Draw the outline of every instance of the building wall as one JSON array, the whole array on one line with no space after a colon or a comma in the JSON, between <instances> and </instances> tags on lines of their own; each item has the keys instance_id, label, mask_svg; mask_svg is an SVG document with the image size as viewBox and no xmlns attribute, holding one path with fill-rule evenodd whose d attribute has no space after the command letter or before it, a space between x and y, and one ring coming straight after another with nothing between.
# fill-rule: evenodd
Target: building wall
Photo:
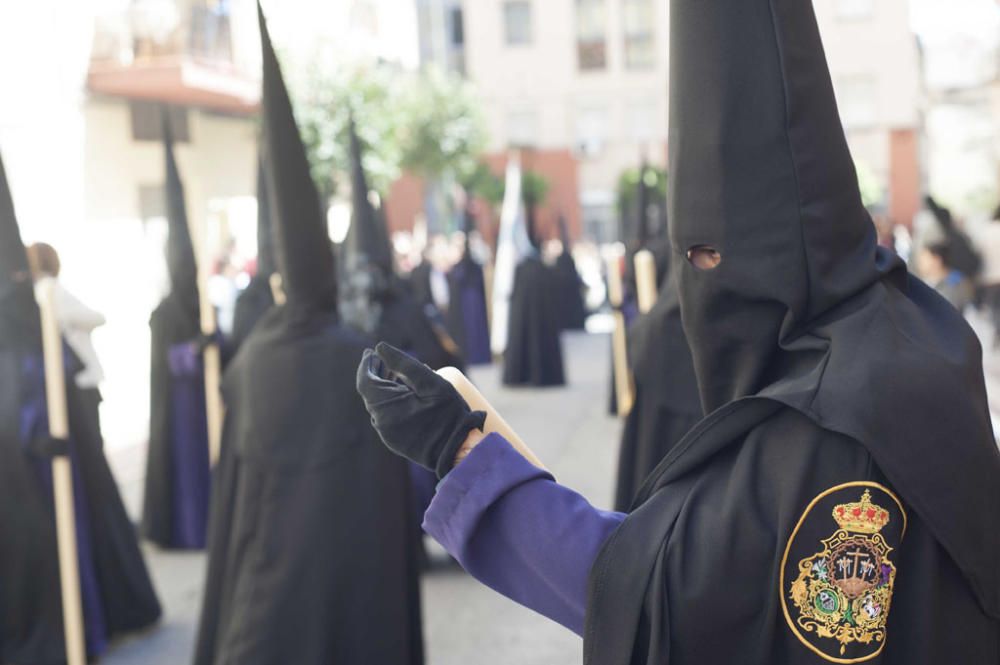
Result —
<instances>
[{"instance_id":1,"label":"building wall","mask_svg":"<svg viewBox=\"0 0 1000 665\"><path fill-rule=\"evenodd\" d=\"M599 71L580 71L577 55L577 0L531 0L532 34L529 44L509 45L504 40L504 0L473 0L464 3L466 30L465 56L468 77L478 85L484 104L494 152L514 143L530 143L542 149L570 149L578 160L579 196L585 215L607 220L612 214L615 184L622 170L637 166L643 153L652 164L665 165L668 106L669 0L651 0L656 59L647 70L630 70L625 65L623 0L603 0L606 67ZM856 159L864 161L881 182L886 203L918 199L918 192L894 190L911 179L891 177L893 162L889 141L893 130L919 130L921 98L917 44L909 29L908 0L816 0L816 9L848 135Z\"/></svg>"}]
</instances>

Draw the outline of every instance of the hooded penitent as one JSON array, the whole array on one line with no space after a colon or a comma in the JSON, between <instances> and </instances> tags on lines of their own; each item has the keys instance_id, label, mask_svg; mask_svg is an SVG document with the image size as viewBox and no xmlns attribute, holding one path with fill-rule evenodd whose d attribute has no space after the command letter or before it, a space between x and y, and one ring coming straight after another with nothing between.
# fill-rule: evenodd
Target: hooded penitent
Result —
<instances>
[{"instance_id":1,"label":"hooded penitent","mask_svg":"<svg viewBox=\"0 0 1000 665\"><path fill-rule=\"evenodd\" d=\"M571 241L567 223L564 217L560 216L559 221L560 236L562 243L562 251L556 260L554 267L557 281L560 327L564 330L583 330L587 314L584 299L584 283L578 272L571 250Z\"/></svg>"},{"instance_id":2,"label":"hooded penitent","mask_svg":"<svg viewBox=\"0 0 1000 665\"><path fill-rule=\"evenodd\" d=\"M515 270L510 295L502 380L506 386L557 386L565 384L565 379L560 335L561 321L558 304L559 292L558 277L554 270L543 263L540 254L540 241L537 225L537 206L524 198L524 214L518 217L521 228L515 230L514 241L527 239L527 245Z\"/></svg>"},{"instance_id":3,"label":"hooded penitent","mask_svg":"<svg viewBox=\"0 0 1000 665\"><path fill-rule=\"evenodd\" d=\"M463 223L465 237L463 251L460 259L447 275L449 287L449 308L446 316L449 331L461 349L464 360L468 365L489 364L492 359L490 346L488 316L486 303L484 271L482 265L473 257L470 249L471 235L476 232L476 222L469 202L464 210Z\"/></svg>"},{"instance_id":4,"label":"hooded penitent","mask_svg":"<svg viewBox=\"0 0 1000 665\"><path fill-rule=\"evenodd\" d=\"M978 342L959 314L925 285L908 275L900 259L876 246L875 230L861 202L811 3L800 0L673 0L671 22L670 235L675 252L692 260L675 260L682 314L706 417L672 450L640 491L635 509L600 554L592 572L584 655L586 663L769 662L987 663L1000 660L1000 458L991 433Z\"/></svg>"},{"instance_id":5,"label":"hooded penitent","mask_svg":"<svg viewBox=\"0 0 1000 665\"><path fill-rule=\"evenodd\" d=\"M337 312L335 268L324 217L277 60L261 14L260 23L263 52L263 121L277 258L288 302L266 312L226 371L224 389L228 411L213 491L207 580L194 664L199 665L234 663L253 665L356 663L419 664L423 662L417 571L417 537L412 518L407 464L381 446L354 386L354 375L366 342L340 324Z\"/></svg>"},{"instance_id":6,"label":"hooded penitent","mask_svg":"<svg viewBox=\"0 0 1000 665\"><path fill-rule=\"evenodd\" d=\"M151 395L150 432L142 526L143 536L164 548L197 549L205 547L210 479L204 376L202 361L197 342L201 332L195 254L188 223L183 188L173 151L173 140L168 115L164 110L163 121L165 168L165 189L168 230L166 257L171 290L151 314Z\"/></svg>"},{"instance_id":7,"label":"hooded penitent","mask_svg":"<svg viewBox=\"0 0 1000 665\"><path fill-rule=\"evenodd\" d=\"M246 339L257 322L275 303L270 279L276 270L274 255L270 205L265 178L264 158L261 154L258 165L257 188L257 254L256 271L246 288L237 298L234 311L233 328L230 340L234 348L238 348Z\"/></svg>"},{"instance_id":8,"label":"hooded penitent","mask_svg":"<svg viewBox=\"0 0 1000 665\"><path fill-rule=\"evenodd\" d=\"M343 257L346 269L342 272L341 310L346 322L375 341L384 341L415 356L435 370L445 366L462 366L460 350L447 331L443 319L433 306L427 308L411 297L394 273L392 251L383 210L376 210L371 201L363 163L363 147L353 121L349 125L353 212L351 225L344 246Z\"/></svg>"},{"instance_id":9,"label":"hooded penitent","mask_svg":"<svg viewBox=\"0 0 1000 665\"><path fill-rule=\"evenodd\" d=\"M647 478L681 438L703 417L691 355L683 330L676 281L669 279L663 285L657 301L650 311L636 319L628 332L629 364L633 374L635 387L634 403L625 420L619 454L615 502L615 509L624 513L630 509L637 492Z\"/></svg>"},{"instance_id":10,"label":"hooded penitent","mask_svg":"<svg viewBox=\"0 0 1000 665\"><path fill-rule=\"evenodd\" d=\"M51 472L43 360L41 354L39 318L6 176L0 162L0 386L0 542L0 663L56 665L65 661L65 652ZM73 469L78 558L87 652L92 659L101 654L112 636L147 626L158 620L160 610L136 541L135 534L102 451L102 442L92 428L85 427L87 410L72 375L81 368L67 351L67 401L70 430L69 448Z\"/></svg>"}]
</instances>

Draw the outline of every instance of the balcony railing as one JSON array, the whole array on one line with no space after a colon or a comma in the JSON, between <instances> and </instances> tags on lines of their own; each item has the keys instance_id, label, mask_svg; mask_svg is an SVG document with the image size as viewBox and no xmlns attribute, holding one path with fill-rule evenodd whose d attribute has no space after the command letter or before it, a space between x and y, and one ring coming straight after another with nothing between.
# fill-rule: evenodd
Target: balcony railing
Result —
<instances>
[{"instance_id":1,"label":"balcony railing","mask_svg":"<svg viewBox=\"0 0 1000 665\"><path fill-rule=\"evenodd\" d=\"M240 60L235 47L230 2L223 0L134 0L126 11L99 18L91 55L89 86L92 91L109 95L158 100L178 104L196 105L236 112L250 112L256 107L259 60Z\"/></svg>"}]
</instances>

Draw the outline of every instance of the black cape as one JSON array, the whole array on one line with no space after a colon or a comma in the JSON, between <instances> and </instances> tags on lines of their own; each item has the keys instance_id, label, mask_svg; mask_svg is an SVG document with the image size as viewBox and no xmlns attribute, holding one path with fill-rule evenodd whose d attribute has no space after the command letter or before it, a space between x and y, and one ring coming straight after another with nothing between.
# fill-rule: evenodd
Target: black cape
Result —
<instances>
[{"instance_id":1,"label":"black cape","mask_svg":"<svg viewBox=\"0 0 1000 665\"><path fill-rule=\"evenodd\" d=\"M510 303L507 347L505 351L502 380L505 385L554 386L564 385L565 381L559 323L557 315L556 292L552 270L543 264L537 256L531 255L521 261L515 271Z\"/></svg>"},{"instance_id":2,"label":"black cape","mask_svg":"<svg viewBox=\"0 0 1000 665\"><path fill-rule=\"evenodd\" d=\"M678 254L711 246L722 256L714 270L676 261L682 316L707 417L676 445L640 491L631 514L604 546L591 572L585 645L586 664L873 662L882 664L991 663L1000 661L1000 456L992 436L977 339L958 313L876 243L875 230L861 202L811 4L794 0L674 0L671 6L671 241Z\"/></svg>"},{"instance_id":3,"label":"black cape","mask_svg":"<svg viewBox=\"0 0 1000 665\"><path fill-rule=\"evenodd\" d=\"M366 342L339 326L334 314L297 309L291 304L269 310L227 369L224 386L227 409L221 455L214 480L209 537L209 565L194 665L237 663L244 665L355 663L422 664L417 537L412 525L410 481L405 461L389 453L379 441L352 382Z\"/></svg>"},{"instance_id":4,"label":"black cape","mask_svg":"<svg viewBox=\"0 0 1000 665\"><path fill-rule=\"evenodd\" d=\"M620 447L614 507L621 512L628 512L641 485L678 441L703 417L691 355L682 326L679 303L674 284L667 284L653 308L638 318L628 331L629 361L635 383L635 401L625 420Z\"/></svg>"}]
</instances>

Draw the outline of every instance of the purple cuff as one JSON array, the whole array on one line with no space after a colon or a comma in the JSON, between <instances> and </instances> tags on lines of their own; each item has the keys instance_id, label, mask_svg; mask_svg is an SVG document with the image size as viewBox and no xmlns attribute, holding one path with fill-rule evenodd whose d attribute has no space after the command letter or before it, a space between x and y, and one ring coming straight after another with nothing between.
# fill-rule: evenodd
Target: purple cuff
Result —
<instances>
[{"instance_id":1,"label":"purple cuff","mask_svg":"<svg viewBox=\"0 0 1000 665\"><path fill-rule=\"evenodd\" d=\"M518 485L536 479L555 480L550 473L534 466L516 451L500 434L490 433L471 451L467 457L438 483L437 491L424 516L423 529L454 555L468 535L469 527L476 524L485 510Z\"/></svg>"},{"instance_id":2,"label":"purple cuff","mask_svg":"<svg viewBox=\"0 0 1000 665\"><path fill-rule=\"evenodd\" d=\"M580 634L583 628L589 573L600 548L625 517L621 514L600 511L575 492L555 482L551 474L532 465L498 434L490 434L454 469L439 483L437 493L425 515L424 528L477 579L500 593Z\"/></svg>"}]
</instances>

